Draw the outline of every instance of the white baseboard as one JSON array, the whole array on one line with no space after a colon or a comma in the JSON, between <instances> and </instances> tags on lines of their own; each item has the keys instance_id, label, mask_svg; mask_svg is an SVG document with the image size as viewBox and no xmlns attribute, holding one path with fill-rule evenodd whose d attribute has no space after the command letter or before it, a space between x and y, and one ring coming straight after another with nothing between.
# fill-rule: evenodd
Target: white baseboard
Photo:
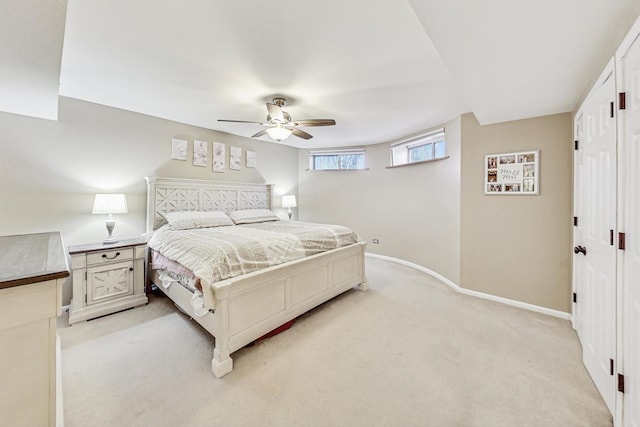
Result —
<instances>
[{"instance_id":1,"label":"white baseboard","mask_svg":"<svg viewBox=\"0 0 640 427\"><path fill-rule=\"evenodd\" d=\"M425 273L441 281L449 286L456 291L463 294L498 302L508 305L513 306L548 315L566 320L571 320L571 315L568 313L510 299L463 288L440 274L421 265L397 258L371 253L365 253L366 256L390 261L410 267Z\"/></svg>"}]
</instances>

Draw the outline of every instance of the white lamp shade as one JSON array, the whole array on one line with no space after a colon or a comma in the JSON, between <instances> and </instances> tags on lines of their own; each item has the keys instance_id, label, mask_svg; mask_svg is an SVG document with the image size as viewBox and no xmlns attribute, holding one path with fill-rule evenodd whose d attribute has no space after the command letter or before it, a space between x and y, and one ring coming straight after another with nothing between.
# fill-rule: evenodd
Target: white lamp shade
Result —
<instances>
[{"instance_id":1,"label":"white lamp shade","mask_svg":"<svg viewBox=\"0 0 640 427\"><path fill-rule=\"evenodd\" d=\"M267 128L266 131L271 138L277 141L281 141L286 139L292 134L292 130L286 128L281 126L282 125L277 125L279 126Z\"/></svg>"},{"instance_id":2,"label":"white lamp shade","mask_svg":"<svg viewBox=\"0 0 640 427\"><path fill-rule=\"evenodd\" d=\"M126 198L124 194L96 194L92 211L92 214L123 214L128 213Z\"/></svg>"},{"instance_id":3,"label":"white lamp shade","mask_svg":"<svg viewBox=\"0 0 640 427\"><path fill-rule=\"evenodd\" d=\"M282 207L285 208L297 207L295 195L284 195L286 196L282 196Z\"/></svg>"}]
</instances>

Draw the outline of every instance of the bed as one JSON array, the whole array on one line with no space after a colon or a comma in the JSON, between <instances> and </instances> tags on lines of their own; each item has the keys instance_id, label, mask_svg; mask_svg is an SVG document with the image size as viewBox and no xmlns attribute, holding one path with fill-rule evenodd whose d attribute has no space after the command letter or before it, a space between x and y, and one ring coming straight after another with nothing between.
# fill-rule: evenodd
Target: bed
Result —
<instances>
[{"instance_id":1,"label":"bed","mask_svg":"<svg viewBox=\"0 0 640 427\"><path fill-rule=\"evenodd\" d=\"M148 265L148 280L169 297L175 304L215 337L212 365L213 374L219 378L233 370L232 353L324 302L354 287L364 290L368 288L365 275L364 254L366 243L358 241L350 244L264 268L234 277L217 280L209 276L198 278L202 294L202 307L192 303L195 294L185 286L162 286L167 272ZM151 233L160 228L165 222L163 215L169 212L188 211L219 211L230 213L236 211L254 209L271 209L272 185L153 177L147 177L147 232Z\"/></svg>"}]
</instances>

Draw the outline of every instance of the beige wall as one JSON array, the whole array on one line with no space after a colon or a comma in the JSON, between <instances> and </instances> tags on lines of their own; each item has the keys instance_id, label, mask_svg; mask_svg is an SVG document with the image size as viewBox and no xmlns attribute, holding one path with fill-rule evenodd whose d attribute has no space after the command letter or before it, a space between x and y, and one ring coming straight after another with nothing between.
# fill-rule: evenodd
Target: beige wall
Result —
<instances>
[{"instance_id":1,"label":"beige wall","mask_svg":"<svg viewBox=\"0 0 640 427\"><path fill-rule=\"evenodd\" d=\"M480 126L473 114L462 115L461 234L460 285L465 288L566 312L570 312L571 268L572 175L572 127L571 114L567 113L492 125ZM532 150L540 149L540 196L487 196L483 194L484 154Z\"/></svg>"},{"instance_id":2,"label":"beige wall","mask_svg":"<svg viewBox=\"0 0 640 427\"><path fill-rule=\"evenodd\" d=\"M460 120L456 119L446 124L447 154L451 157L445 160L394 168L386 168L389 164L389 143L366 146L367 171L307 171L309 150L300 150L299 161L299 216L300 220L344 224L355 230L362 239L368 242L367 252L403 259L426 267L457 283L459 278L460 208ZM379 244L372 244L374 237L380 240Z\"/></svg>"},{"instance_id":3,"label":"beige wall","mask_svg":"<svg viewBox=\"0 0 640 427\"><path fill-rule=\"evenodd\" d=\"M297 149L269 142L244 138L108 107L61 97L58 122L4 113L0 114L0 235L7 235L51 231L60 231L66 245L101 241L106 237L105 218L90 214L95 192L125 192L130 214L116 216L115 237L126 238L138 236L145 230L146 195L145 176L162 176L275 184L274 192L278 195L297 192L298 156ZM193 138L208 141L210 153L212 140L227 143L227 157L230 145L243 147L243 163L240 171L211 172L211 167L197 167L192 165ZM172 137L189 140L189 155L187 162L170 159ZM244 149L256 150L258 168L249 170L244 167ZM274 199L275 211L284 215L284 210L278 208L280 199L277 195ZM65 301L69 300L69 289L65 286Z\"/></svg>"}]
</instances>

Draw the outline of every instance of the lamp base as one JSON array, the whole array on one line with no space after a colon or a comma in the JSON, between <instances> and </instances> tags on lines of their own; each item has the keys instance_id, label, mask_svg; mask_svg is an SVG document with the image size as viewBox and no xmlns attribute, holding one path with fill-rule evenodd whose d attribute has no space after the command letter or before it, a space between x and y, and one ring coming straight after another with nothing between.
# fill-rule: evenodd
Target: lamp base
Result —
<instances>
[{"instance_id":1,"label":"lamp base","mask_svg":"<svg viewBox=\"0 0 640 427\"><path fill-rule=\"evenodd\" d=\"M118 242L118 240L112 236L112 233L115 226L115 221L113 220L108 220L104 222L108 231L108 238L103 241L103 244L113 244Z\"/></svg>"}]
</instances>

